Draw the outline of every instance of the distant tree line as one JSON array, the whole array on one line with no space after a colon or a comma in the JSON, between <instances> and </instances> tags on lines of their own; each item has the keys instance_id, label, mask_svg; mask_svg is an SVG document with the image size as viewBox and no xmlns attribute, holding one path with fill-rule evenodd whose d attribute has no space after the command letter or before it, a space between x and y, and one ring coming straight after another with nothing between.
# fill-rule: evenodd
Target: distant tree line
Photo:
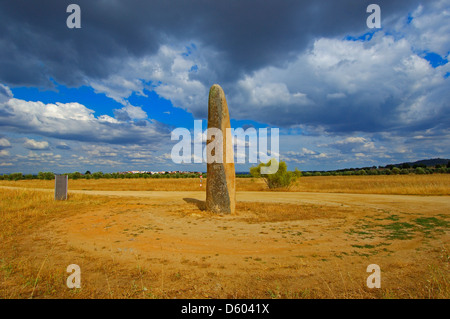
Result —
<instances>
[{"instance_id":1,"label":"distant tree line","mask_svg":"<svg viewBox=\"0 0 450 319\"><path fill-rule=\"evenodd\" d=\"M423 164L415 164L411 166L407 163L399 165L388 165L383 167L377 166L358 168L353 168L329 171L310 171L296 172L296 176L300 174L305 177L312 176L339 176L362 175L394 175L423 174L443 174L450 173L450 161L446 164L436 165L433 167L428 167ZM69 179L75 180L80 179L125 179L148 178L197 178L201 175L206 178L207 173L174 173L166 172L162 174L136 173L109 173L97 172L91 173L87 170L84 175L79 172L63 174L68 175ZM0 180L30 180L34 179L43 180L53 180L55 174L51 172L40 172L36 175L30 174L15 173L0 175ZM252 174L247 173L237 173L236 178L253 178Z\"/></svg>"},{"instance_id":2,"label":"distant tree line","mask_svg":"<svg viewBox=\"0 0 450 319\"><path fill-rule=\"evenodd\" d=\"M67 173L62 175L68 175L68 178L73 180L84 179L126 179L149 178L197 178L201 175L198 173L171 173L167 172L163 174L135 173L108 173L98 172L90 173L88 170L84 175L79 172ZM41 180L52 180L55 178L55 174L52 172L40 172L36 175L28 174L24 175L21 173L14 173L7 175L0 175L0 180L30 180L34 179ZM203 176L207 176L204 173Z\"/></svg>"},{"instance_id":3,"label":"distant tree line","mask_svg":"<svg viewBox=\"0 0 450 319\"><path fill-rule=\"evenodd\" d=\"M417 175L426 174L443 174L450 173L450 162L446 165L437 165L434 167L428 167L423 164L416 164L412 166L406 163L399 166L389 165L382 167L375 167L353 168L341 170L327 171L308 171L302 172L302 176L338 176L361 175L398 175L419 174Z\"/></svg>"}]
</instances>

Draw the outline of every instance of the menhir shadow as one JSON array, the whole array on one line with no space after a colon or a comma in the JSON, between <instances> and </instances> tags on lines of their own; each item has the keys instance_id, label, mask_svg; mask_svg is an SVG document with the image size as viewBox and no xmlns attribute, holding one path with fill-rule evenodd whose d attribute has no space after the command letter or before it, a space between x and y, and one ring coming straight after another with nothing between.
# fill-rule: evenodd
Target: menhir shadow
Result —
<instances>
[{"instance_id":1,"label":"menhir shadow","mask_svg":"<svg viewBox=\"0 0 450 319\"><path fill-rule=\"evenodd\" d=\"M200 210L205 211L206 209L206 201L202 201L197 199L191 198L183 198L184 201L188 203L195 204Z\"/></svg>"}]
</instances>

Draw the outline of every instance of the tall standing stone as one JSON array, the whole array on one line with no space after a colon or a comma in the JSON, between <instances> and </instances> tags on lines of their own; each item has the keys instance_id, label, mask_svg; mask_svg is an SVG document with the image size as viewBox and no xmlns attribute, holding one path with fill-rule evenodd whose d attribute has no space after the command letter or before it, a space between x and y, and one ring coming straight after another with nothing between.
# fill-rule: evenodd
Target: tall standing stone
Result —
<instances>
[{"instance_id":1,"label":"tall standing stone","mask_svg":"<svg viewBox=\"0 0 450 319\"><path fill-rule=\"evenodd\" d=\"M208 107L208 129L215 128L222 130L222 161L211 162L211 154L207 152L207 174L206 197L206 209L215 213L232 214L235 212L235 173L233 149L231 137L227 132L227 128L230 129L230 120L228 108L224 92L220 85L214 84L210 89ZM208 138L207 145L213 141Z\"/></svg>"}]
</instances>

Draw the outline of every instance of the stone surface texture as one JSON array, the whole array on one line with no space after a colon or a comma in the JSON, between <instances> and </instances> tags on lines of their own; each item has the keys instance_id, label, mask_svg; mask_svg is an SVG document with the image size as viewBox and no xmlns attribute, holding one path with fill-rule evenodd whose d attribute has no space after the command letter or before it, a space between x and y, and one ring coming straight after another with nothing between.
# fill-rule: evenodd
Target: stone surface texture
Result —
<instances>
[{"instance_id":1,"label":"stone surface texture","mask_svg":"<svg viewBox=\"0 0 450 319\"><path fill-rule=\"evenodd\" d=\"M235 214L235 208L236 199L235 190L235 172L233 150L231 136L227 136L227 128L230 128L230 120L228 108L224 92L220 85L214 84L210 89L208 107L208 128L219 128L222 132L223 144L222 142L223 152L222 156L223 158L222 163L208 161L207 166L206 204L206 210L220 214ZM207 143L208 144L213 140L208 140Z\"/></svg>"}]
</instances>

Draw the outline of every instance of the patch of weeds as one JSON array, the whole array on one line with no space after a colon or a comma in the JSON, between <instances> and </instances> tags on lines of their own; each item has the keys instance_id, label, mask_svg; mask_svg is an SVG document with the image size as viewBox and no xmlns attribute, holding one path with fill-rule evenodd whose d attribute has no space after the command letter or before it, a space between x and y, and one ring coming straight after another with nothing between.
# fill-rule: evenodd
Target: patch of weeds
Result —
<instances>
[{"instance_id":1,"label":"patch of weeds","mask_svg":"<svg viewBox=\"0 0 450 319\"><path fill-rule=\"evenodd\" d=\"M394 240L396 239L401 240L412 239L413 237L412 232L414 232L414 225L411 224L406 222L397 222L385 225L381 225L379 226L391 232L387 235L385 237L390 240Z\"/></svg>"},{"instance_id":2,"label":"patch of weeds","mask_svg":"<svg viewBox=\"0 0 450 319\"><path fill-rule=\"evenodd\" d=\"M423 218L418 218L413 221L426 228L433 229L431 228L440 227L448 227L450 223L442 220L440 220L434 217L430 217L426 218L425 217Z\"/></svg>"},{"instance_id":3,"label":"patch of weeds","mask_svg":"<svg viewBox=\"0 0 450 319\"><path fill-rule=\"evenodd\" d=\"M419 226L418 229L424 233L425 237L433 237L431 233L432 229L435 232L440 233L444 233L444 229L441 228L448 228L450 223L446 221L438 219L434 217L424 217L422 218L418 218L414 219L414 222Z\"/></svg>"},{"instance_id":4,"label":"patch of weeds","mask_svg":"<svg viewBox=\"0 0 450 319\"><path fill-rule=\"evenodd\" d=\"M279 298L281 297L280 290L279 292L280 287L278 285L275 291L274 291L270 289L267 290L268 295L269 293L270 298L274 299Z\"/></svg>"},{"instance_id":5,"label":"patch of weeds","mask_svg":"<svg viewBox=\"0 0 450 319\"><path fill-rule=\"evenodd\" d=\"M81 293L82 292L82 288L76 288L74 289L70 289L69 292L71 294L76 295Z\"/></svg>"},{"instance_id":6,"label":"patch of weeds","mask_svg":"<svg viewBox=\"0 0 450 319\"><path fill-rule=\"evenodd\" d=\"M347 231L345 231L346 234L353 235L360 235L358 236L362 239L369 239L374 238L374 230L367 231L363 231L357 230L353 228L352 228Z\"/></svg>"},{"instance_id":7,"label":"patch of weeds","mask_svg":"<svg viewBox=\"0 0 450 319\"><path fill-rule=\"evenodd\" d=\"M384 299L397 299L398 297L394 291L390 290L383 290L381 293L381 298Z\"/></svg>"},{"instance_id":8,"label":"patch of weeds","mask_svg":"<svg viewBox=\"0 0 450 319\"><path fill-rule=\"evenodd\" d=\"M381 251L389 253L393 253L393 251L386 248L383 248Z\"/></svg>"},{"instance_id":9,"label":"patch of weeds","mask_svg":"<svg viewBox=\"0 0 450 319\"><path fill-rule=\"evenodd\" d=\"M376 248L374 247L376 246L367 244L365 245L358 245L354 244L356 245L350 245L353 247L358 248L362 248L371 249Z\"/></svg>"},{"instance_id":10,"label":"patch of weeds","mask_svg":"<svg viewBox=\"0 0 450 319\"><path fill-rule=\"evenodd\" d=\"M6 279L7 278L12 274L13 270L13 265L9 263L6 263L4 259L0 259L1 264L0 268L3 272Z\"/></svg>"},{"instance_id":11,"label":"patch of weeds","mask_svg":"<svg viewBox=\"0 0 450 319\"><path fill-rule=\"evenodd\" d=\"M299 298L306 299L311 297L311 291L309 289L306 289L302 290L298 293L296 293L296 298Z\"/></svg>"},{"instance_id":12,"label":"patch of weeds","mask_svg":"<svg viewBox=\"0 0 450 319\"><path fill-rule=\"evenodd\" d=\"M444 233L447 228L449 227L450 223L445 220L434 217L422 217L411 220L407 222L400 221L400 216L389 212L384 212L389 214L389 216L382 218L376 218L375 220L393 221L392 223L386 224L378 224L369 222L366 220L359 221L356 225L357 228L352 228L345 232L350 235L358 235L359 238L363 239L372 238L379 233L381 237L383 237L389 240L408 240L413 238L416 233L421 232L426 238L434 238L434 235ZM357 245L352 245L353 247L370 249L375 247ZM385 243L376 246L390 245L386 243Z\"/></svg>"},{"instance_id":13,"label":"patch of weeds","mask_svg":"<svg viewBox=\"0 0 450 319\"><path fill-rule=\"evenodd\" d=\"M368 258L370 255L366 253L360 253L356 251L354 251L353 250L352 255L355 255Z\"/></svg>"},{"instance_id":14,"label":"patch of weeds","mask_svg":"<svg viewBox=\"0 0 450 319\"><path fill-rule=\"evenodd\" d=\"M357 254L356 255L368 257L371 256L376 255L381 252L385 252L389 253L393 251L390 251L386 248L380 249L382 250L376 249L374 248L387 245L391 245L388 243L379 243L381 244L374 245L368 244L363 245L359 245L355 244L350 246L361 249L368 249L370 250L366 253L361 253L354 251L353 255Z\"/></svg>"},{"instance_id":15,"label":"patch of weeds","mask_svg":"<svg viewBox=\"0 0 450 319\"><path fill-rule=\"evenodd\" d=\"M394 214L395 215L391 215L388 217L384 219L388 220L397 221L400 219L399 216Z\"/></svg>"}]
</instances>

